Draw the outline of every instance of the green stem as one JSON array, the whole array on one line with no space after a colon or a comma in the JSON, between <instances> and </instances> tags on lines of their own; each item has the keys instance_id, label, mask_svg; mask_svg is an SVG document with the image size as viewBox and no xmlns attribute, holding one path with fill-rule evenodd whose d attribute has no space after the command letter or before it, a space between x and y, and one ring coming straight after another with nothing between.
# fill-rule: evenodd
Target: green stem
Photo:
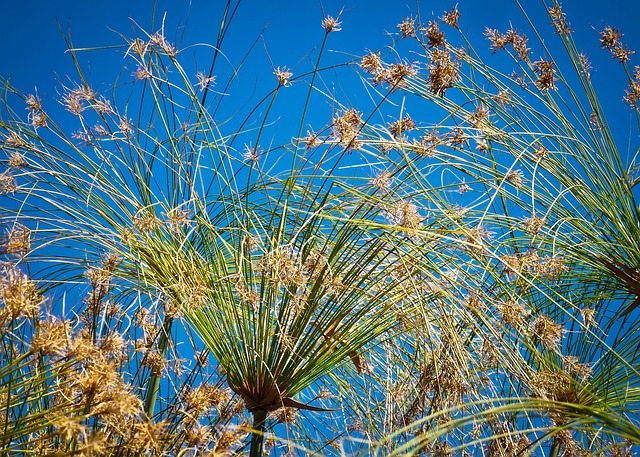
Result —
<instances>
[{"instance_id":1,"label":"green stem","mask_svg":"<svg viewBox=\"0 0 640 457\"><path fill-rule=\"evenodd\" d=\"M264 434L267 411L258 410L253 412L254 417L253 430L251 438L251 444L249 457L263 457L263 450Z\"/></svg>"},{"instance_id":2,"label":"green stem","mask_svg":"<svg viewBox=\"0 0 640 457\"><path fill-rule=\"evenodd\" d=\"M162 374L152 374L148 381L147 395L145 401L145 411L148 418L151 418L154 414L155 405L160 385L160 382ZM158 352L164 362L165 354L167 349L173 321L173 318L167 318L163 324L158 345Z\"/></svg>"}]
</instances>

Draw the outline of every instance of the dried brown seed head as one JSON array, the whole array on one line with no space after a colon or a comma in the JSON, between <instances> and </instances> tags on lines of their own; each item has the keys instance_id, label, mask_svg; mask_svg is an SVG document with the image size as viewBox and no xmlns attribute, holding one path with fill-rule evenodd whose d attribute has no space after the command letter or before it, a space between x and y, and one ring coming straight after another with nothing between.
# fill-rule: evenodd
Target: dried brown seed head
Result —
<instances>
[{"instance_id":1,"label":"dried brown seed head","mask_svg":"<svg viewBox=\"0 0 640 457\"><path fill-rule=\"evenodd\" d=\"M537 235L539 231L544 225L547 219L539 217L534 214L530 217L524 218L522 221L524 228L525 232L531 236Z\"/></svg>"},{"instance_id":2,"label":"dried brown seed head","mask_svg":"<svg viewBox=\"0 0 640 457\"><path fill-rule=\"evenodd\" d=\"M29 111L42 111L42 103L41 98L36 95L32 94L28 94L25 100L26 105L27 105L26 109Z\"/></svg>"},{"instance_id":3,"label":"dried brown seed head","mask_svg":"<svg viewBox=\"0 0 640 457\"><path fill-rule=\"evenodd\" d=\"M150 43L154 45L168 56L172 58L175 58L177 54L177 49L169 42L166 39L162 32L158 31L150 39Z\"/></svg>"},{"instance_id":4,"label":"dried brown seed head","mask_svg":"<svg viewBox=\"0 0 640 457\"><path fill-rule=\"evenodd\" d=\"M381 58L379 52L371 52L362 58L361 63L360 61L360 66L362 70L370 74L375 74L381 71L383 67Z\"/></svg>"},{"instance_id":5,"label":"dried brown seed head","mask_svg":"<svg viewBox=\"0 0 640 457\"><path fill-rule=\"evenodd\" d=\"M623 35L618 29L615 29L607 25L604 30L600 32L600 40L601 46L609 50L614 49L618 44Z\"/></svg>"},{"instance_id":6,"label":"dried brown seed head","mask_svg":"<svg viewBox=\"0 0 640 457\"><path fill-rule=\"evenodd\" d=\"M551 319L547 316L543 315L537 315L531 325L531 330L533 335L548 349L554 351L559 350L563 334L563 330L562 326Z\"/></svg>"},{"instance_id":7,"label":"dried brown seed head","mask_svg":"<svg viewBox=\"0 0 640 457\"><path fill-rule=\"evenodd\" d=\"M400 62L402 63L393 64L388 67L385 73L386 78L386 82L392 86L392 90L402 87L406 87L406 78L411 77L417 75L417 71L416 67L414 63L409 64Z\"/></svg>"},{"instance_id":8,"label":"dried brown seed head","mask_svg":"<svg viewBox=\"0 0 640 457\"><path fill-rule=\"evenodd\" d=\"M625 46L619 43L612 49L611 48L612 58L618 59L620 63L625 63L629 61L631 55L635 53L635 51L631 50Z\"/></svg>"},{"instance_id":9,"label":"dried brown seed head","mask_svg":"<svg viewBox=\"0 0 640 457\"><path fill-rule=\"evenodd\" d=\"M461 65L452 55L448 50L440 49L436 49L432 52L430 62L427 68L429 71L428 84L430 91L439 96L444 96L447 89L451 88L458 79L459 72Z\"/></svg>"},{"instance_id":10,"label":"dried brown seed head","mask_svg":"<svg viewBox=\"0 0 640 457\"><path fill-rule=\"evenodd\" d=\"M416 36L415 22L415 18L407 17L399 24L398 23L398 28L400 32L403 39L408 37L415 38Z\"/></svg>"},{"instance_id":11,"label":"dried brown seed head","mask_svg":"<svg viewBox=\"0 0 640 457\"><path fill-rule=\"evenodd\" d=\"M371 185L383 193L389 192L393 183L393 177L389 171L385 170L377 174L371 181Z\"/></svg>"},{"instance_id":12,"label":"dried brown seed head","mask_svg":"<svg viewBox=\"0 0 640 457\"><path fill-rule=\"evenodd\" d=\"M406 114L403 119L400 119L392 123L389 127L389 131L394 138L398 138L402 136L403 133L408 132L416 128L416 124L410 116Z\"/></svg>"},{"instance_id":13,"label":"dried brown seed head","mask_svg":"<svg viewBox=\"0 0 640 457\"><path fill-rule=\"evenodd\" d=\"M150 79L152 76L151 72L145 67L141 66L139 66L137 70L133 73L133 76L138 80L143 80Z\"/></svg>"},{"instance_id":14,"label":"dried brown seed head","mask_svg":"<svg viewBox=\"0 0 640 457\"><path fill-rule=\"evenodd\" d=\"M557 89L555 82L556 80L552 62L541 59L541 60L534 62L533 65L535 69L538 74L538 78L535 82L536 86L542 91L551 90Z\"/></svg>"},{"instance_id":15,"label":"dried brown seed head","mask_svg":"<svg viewBox=\"0 0 640 457\"><path fill-rule=\"evenodd\" d=\"M16 224L8 233L0 251L6 254L25 254L31 249L31 231L25 226L21 224Z\"/></svg>"},{"instance_id":16,"label":"dried brown seed head","mask_svg":"<svg viewBox=\"0 0 640 457\"><path fill-rule=\"evenodd\" d=\"M548 10L548 14L554 27L556 34L567 35L571 32L570 25L567 21L566 15L562 10L561 5L555 4Z\"/></svg>"},{"instance_id":17,"label":"dried brown seed head","mask_svg":"<svg viewBox=\"0 0 640 457\"><path fill-rule=\"evenodd\" d=\"M277 69L272 73L276 76L278 83L278 84L281 88L283 86L287 87L291 85L291 84L289 80L293 75L293 73L289 71L286 67L277 67Z\"/></svg>"},{"instance_id":18,"label":"dried brown seed head","mask_svg":"<svg viewBox=\"0 0 640 457\"><path fill-rule=\"evenodd\" d=\"M444 32L440 31L439 27L439 23L436 21L429 21L428 26L423 30L428 40L427 45L431 48L437 48L446 45L445 36Z\"/></svg>"},{"instance_id":19,"label":"dried brown seed head","mask_svg":"<svg viewBox=\"0 0 640 457\"><path fill-rule=\"evenodd\" d=\"M216 76L208 76L202 72L197 72L196 74L197 82L194 87L198 87L201 92L203 91L211 86L215 85L216 80Z\"/></svg>"},{"instance_id":20,"label":"dried brown seed head","mask_svg":"<svg viewBox=\"0 0 640 457\"><path fill-rule=\"evenodd\" d=\"M338 21L338 18L334 18L331 16L326 16L323 20L321 24L321 25L325 30L328 33L341 31L341 22Z\"/></svg>"},{"instance_id":21,"label":"dried brown seed head","mask_svg":"<svg viewBox=\"0 0 640 457\"><path fill-rule=\"evenodd\" d=\"M457 29L459 28L459 19L461 16L461 14L455 5L450 11L446 12L442 18L441 18L444 23L449 26L453 27Z\"/></svg>"},{"instance_id":22,"label":"dried brown seed head","mask_svg":"<svg viewBox=\"0 0 640 457\"><path fill-rule=\"evenodd\" d=\"M424 219L424 217L420 215L418 208L414 203L406 200L402 200L389 208L387 211L387 215L391 222L400 227L414 230L420 228Z\"/></svg>"},{"instance_id":23,"label":"dried brown seed head","mask_svg":"<svg viewBox=\"0 0 640 457\"><path fill-rule=\"evenodd\" d=\"M518 169L519 170L510 170L505 176L505 180L512 184L516 189L520 189L524 183L524 175L522 171Z\"/></svg>"}]
</instances>

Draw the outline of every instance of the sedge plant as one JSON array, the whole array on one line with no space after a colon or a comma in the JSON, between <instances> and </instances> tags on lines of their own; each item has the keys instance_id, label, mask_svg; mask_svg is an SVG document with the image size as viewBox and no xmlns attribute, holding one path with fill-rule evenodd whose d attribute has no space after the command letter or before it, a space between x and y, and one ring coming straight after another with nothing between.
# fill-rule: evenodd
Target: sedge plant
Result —
<instances>
[{"instance_id":1,"label":"sedge plant","mask_svg":"<svg viewBox=\"0 0 640 457\"><path fill-rule=\"evenodd\" d=\"M0 178L8 227L4 248L10 262L3 285L3 322L11 336L5 344L3 446L12 451L27 450L44 441L57 452L161 453L267 454L282 422L287 436L280 445L291 453L375 455L593 455L625 452L638 441L638 330L635 316L639 291L635 157L625 157L601 104L585 55L580 53L560 4L541 4L551 24L538 24L522 4L522 25L535 40L515 28L485 30L487 42L473 43L463 31L464 4L427 19L419 10L399 24L389 47L322 69L326 45L342 23L328 14L321 23L325 37L309 72L300 76L283 67L270 68L272 88L239 119L219 123L227 93L235 88L235 69L221 88L221 49L239 5L228 2L215 46L204 48L212 62L209 72L190 73L181 50L167 39L164 28L126 40L122 47L130 63L131 93L105 98L83 77L61 90L64 108L78 121L79 131L68 132L36 94L22 96L7 84L2 126L6 168ZM79 322L62 324L38 317L43 302L34 284L56 297L67 287L88 282L91 290L78 307ZM631 55L618 31L608 26L595 38L621 63L630 81L624 97L637 118L638 75L628 67ZM301 116L282 142L273 129L279 99L298 89ZM340 100L327 80L329 72L342 83L355 79L369 103ZM44 327L71 336L59 352L37 350ZM325 111L313 103L319 93L333 106L325 124L304 134L308 120ZM64 370L108 376L109 382L76 383ZM137 407L127 410L111 396L118 390ZM112 348L115 333L131 336L131 343ZM198 361L182 374L177 361L185 356ZM25 121L13 106L17 99L28 107ZM80 71L82 53L68 43ZM23 399L27 382L40 394ZM17 303L14 284L25 284ZM295 411L312 410L302 421ZM16 267L32 269L31 279Z\"/></svg>"}]
</instances>

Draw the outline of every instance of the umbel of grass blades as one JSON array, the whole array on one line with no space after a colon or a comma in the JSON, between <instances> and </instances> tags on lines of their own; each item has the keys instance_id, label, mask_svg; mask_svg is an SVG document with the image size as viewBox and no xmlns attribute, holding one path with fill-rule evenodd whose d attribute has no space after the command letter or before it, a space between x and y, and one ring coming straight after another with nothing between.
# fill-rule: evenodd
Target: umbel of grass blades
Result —
<instances>
[{"instance_id":1,"label":"umbel of grass blades","mask_svg":"<svg viewBox=\"0 0 640 457\"><path fill-rule=\"evenodd\" d=\"M537 211L547 215L551 227L545 227L537 237L540 247L545 236L556 252L563 252L573 266L567 269L564 282L585 291L581 300L569 300L577 294L568 287L558 301L547 305L559 311L568 309L567 317L575 310L596 317L581 323L581 333L597 341L599 361L594 364L603 373L594 374L593 382L604 406L604 398L612 399L618 409L632 409L636 401L635 390L640 378L634 359L638 344L637 323L627 317L640 302L637 265L640 254L637 241L639 237L638 210L633 173L637 157L625 157L622 148L613 140L616 136L603 110L584 55L579 53L571 31L563 27L564 13L555 1L548 11L564 49L553 61L560 91L547 90L534 97L535 92L528 91L527 98L515 97L507 111L496 106L497 113L519 127L519 131L508 131L507 141L495 143L499 150L535 163L531 176L531 185L521 190L522 196L510 195L508 199L531 215ZM584 357L591 351L585 341L579 353ZM631 296L632 304L621 307L621 301ZM483 73L497 75L496 71L487 66ZM607 35L606 30L599 35L602 43ZM598 328L591 331L588 326L597 322ZM632 108L637 116L637 105L632 104ZM622 50L622 42L613 46ZM570 79L580 84L569 84ZM534 155L536 150L545 154Z\"/></svg>"},{"instance_id":2,"label":"umbel of grass blades","mask_svg":"<svg viewBox=\"0 0 640 457\"><path fill-rule=\"evenodd\" d=\"M393 322L388 316L390 305L398 301L394 284L381 266L389 254L390 240L372 236L357 218L370 218L372 210L358 209L350 220L329 219L318 211L290 208L285 200L276 212L248 212L252 225L248 227L240 224L222 231L200 220L198 224L198 235L188 242L170 245L163 239L161 249L157 249L150 237L139 250L141 270L144 280L183 304L183 312L224 371L229 385L245 402L246 408L255 416L251 445L251 455L261 455L266 414L282 407L316 410L323 409L296 401L293 397L348 359L360 370L362 348L388 329ZM181 288L175 288L178 277L183 278Z\"/></svg>"},{"instance_id":3,"label":"umbel of grass blades","mask_svg":"<svg viewBox=\"0 0 640 457\"><path fill-rule=\"evenodd\" d=\"M546 251L566 253L568 259L558 264L562 273L562 288L556 283L558 275L546 286L531 287L542 295L534 303L536 312L543 310L557 316L566 316L606 353L605 359L616 359L622 368L610 385L602 385L600 406L605 406L604 398L617 398L608 407L622 411L635 406L638 376L629 347L637 344L636 325L622 325L617 340L625 342L624 347L616 348L606 334L588 331L589 323L579 324L574 314L587 303L597 303L597 313L606 329L617 328L607 316L608 307L620 307L616 297L623 297L625 290L638 297L638 271L622 261L637 259L638 206L633 195L634 182L627 177L634 164L626 165L613 141L591 82L568 31L555 24L585 93L582 97L575 88L568 85L554 63L517 62L530 88L519 91L515 78L504 75L478 57L469 43L465 42L466 53L459 59L465 63L450 91L456 95L451 98L440 97L422 75L406 78L404 86L406 90L440 106L455 120L451 130L458 129L469 138L483 138L490 142L475 150L467 145L448 149L447 135L439 137L440 143L430 151L429 164L437 163L450 168L480 184L489 196L486 211L479 207L480 223L490 221L504 231L503 246L518 252L526 252L528 245L518 245L525 240L535 245L541 255ZM411 156L404 186L414 186L417 195L431 197L433 188L427 172L432 169ZM531 238L522 235L527 215L529 221L535 219L536 212L544 215L550 225ZM485 110L485 125L470 125L476 114L468 101L473 101ZM570 95L564 99L555 92L556 77ZM613 288L623 285L623 291L613 289L602 277L613 275L618 280ZM488 261L487 273L502 278L501 263L495 269ZM559 21L559 5L555 3L549 11L552 20ZM512 288L508 279L498 287L505 294ZM640 300L636 299L621 315L629 314ZM427 198L423 207L443 206ZM505 106L496 94L506 94L510 96ZM422 49L434 48L422 35ZM510 173L518 167L525 169L527 174ZM417 148L408 141L405 145L410 153ZM443 123L436 123L434 129L446 129ZM492 242L498 257L499 244ZM599 390L601 378L593 383ZM526 297L527 293L519 291L517 296ZM531 357L530 362L534 366L537 358ZM530 187L521 185L530 179ZM543 76L540 67L547 68ZM487 85L496 91L486 91ZM555 441L554 452L559 452ZM555 73L548 72L551 65Z\"/></svg>"},{"instance_id":4,"label":"umbel of grass blades","mask_svg":"<svg viewBox=\"0 0 640 457\"><path fill-rule=\"evenodd\" d=\"M212 279L206 275L203 282L197 282L200 273L191 274L192 283L181 289L174 289L175 284L184 284L185 271L174 271L177 266L191 272L194 265L206 265L206 254L219 251L207 247L206 239L217 241L214 220L224 227L229 223L223 220L240 210L235 201L226 201L223 193L204 202L200 198L199 170L189 168L173 133L176 104L168 101L179 87L168 83L163 58L178 73L186 90L178 95L188 97L199 116L204 112L176 58L176 50L161 37L154 35L147 43L137 40L131 43L130 50L138 55L143 72L137 73L154 103L149 124L166 133L169 141L161 142L135 126L122 124L115 130L112 121L123 121L117 113L91 90L81 76L82 84L69 93L68 101L76 101L78 96L96 110L102 127L84 131L85 141L93 141L101 157L97 159L87 154L46 116L41 107L28 106L47 119L49 128L61 143L61 148L38 131L18 123L4 126L12 134L28 138L31 164L21 177L35 185L23 208L51 208L51 232L66 238L85 239L87 244L79 249L98 252L111 251L122 256L131 271L121 270L118 274L148 281L140 287L158 292L179 303L187 304L202 291L198 288ZM315 339L305 345L298 359L310 358L309 351L321 352L315 370L302 370L286 389L274 383L257 395L238 378L231 384L249 403L258 401L256 426L263 426L262 413L285 404L297 405L291 397L318 376L347 356L357 361L356 348L378 335L358 325L358 316L368 316L371 306L350 314L344 306L356 304L356 292L365 280L349 270L353 285L351 300L339 284L319 285L313 289L314 301L322 303L329 287L335 289L324 305L330 310L321 317L306 313L294 328L309 328ZM194 150L210 151L215 169L218 189L229 189L230 178L224 142L206 115L202 115L193 129ZM175 237L176 222L160 220L161 207L167 215L187 204L193 204L197 229L176 232L185 237ZM377 251L375 243L354 248L352 264L334 253L330 260L339 264L331 274L340 274L349 264L353 269L358 260L374 262ZM153 417L160 381L160 374L151 372L146 384L145 413ZM157 350L162 358L169 344L173 318L165 315L158 336ZM271 313L259 313L263 339L274 333ZM105 139L98 141L94 133L109 136L116 153L110 152ZM337 293L345 296L343 308L333 309ZM74 109L85 126L88 106L86 110ZM282 292L262 292L272 303ZM177 249L174 258L163 257L169 247ZM17 217L29 221L28 211L21 211ZM223 258L233 258L234 249L227 249ZM222 208L221 214L211 215L211 207ZM281 226L290 230L292 225L284 218ZM350 332L348 340L337 328ZM289 290L284 301L295 299ZM317 268L323 271L330 268L328 263ZM305 220L304 216L296 215L293 220ZM255 438L254 449L263 441ZM320 247L329 246L325 238ZM264 399L270 395L275 396L269 402ZM144 271L140 276L136 264ZM189 157L198 163L198 157ZM320 230L317 235L327 235ZM308 224L309 231L315 224Z\"/></svg>"},{"instance_id":5,"label":"umbel of grass blades","mask_svg":"<svg viewBox=\"0 0 640 457\"><path fill-rule=\"evenodd\" d=\"M27 223L31 223L30 209L37 211L40 233L52 232L59 239L84 239L86 244L71 242L71 246L96 256L103 252L111 251L127 259L129 254L125 238L140 228L144 232L168 223L175 229L179 228L180 221L160 221L159 212L161 207L167 216L187 214L191 207L196 207L206 185L196 183L201 160L217 168L216 179L207 181L207 186L228 189L228 168L219 165L226 157L222 139L202 103L208 92L208 86L199 94L177 59L177 50L159 34L147 35L148 40L127 40L128 54L144 72L137 72L137 82L126 105L122 107L115 101L109 102L88 86L77 57L77 51L67 37L67 44L78 71L80 84L64 91L63 100L67 109L79 119L81 126L80 141L70 136L48 116L33 96L25 97L31 115L47 119L46 129L31 128L8 108L8 113L17 120L1 124L9 138L15 139L12 149L25 151L31 160L28 168L24 163L18 171L23 181L33 186L24 202L15 204L20 208L17 217ZM175 119L180 117L175 101L179 96L186 101L186 118L195 113L196 119L179 144ZM150 373L146 386L145 410L149 417L153 416L162 374ZM162 358L170 345L174 319L166 316L158 333L157 349ZM219 31L213 65L237 6L227 1ZM139 102L138 125L133 125L124 115L135 103ZM194 151L207 151L211 156L196 158L193 152L185 156L182 149L187 145ZM94 145L95 157L83 147L82 140ZM147 134L152 130L170 139L165 142ZM170 81L167 68L171 68L178 82ZM68 265L78 264L61 258L53 260ZM16 93L7 83L7 94ZM59 275L70 274L60 267ZM48 218L41 217L43 211L48 211ZM224 201L223 190L217 200ZM87 128L96 120L95 128Z\"/></svg>"}]
</instances>

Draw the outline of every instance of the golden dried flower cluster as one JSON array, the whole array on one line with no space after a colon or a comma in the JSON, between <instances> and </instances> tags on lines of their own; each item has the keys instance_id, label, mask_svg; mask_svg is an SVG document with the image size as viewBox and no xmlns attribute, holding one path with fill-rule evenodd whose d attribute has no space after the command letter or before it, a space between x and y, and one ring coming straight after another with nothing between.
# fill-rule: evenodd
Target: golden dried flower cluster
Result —
<instances>
[{"instance_id":1,"label":"golden dried flower cluster","mask_svg":"<svg viewBox=\"0 0 640 457\"><path fill-rule=\"evenodd\" d=\"M42 294L38 291L35 283L17 268L9 266L3 266L0 272L1 276L0 281L0 324L4 325L8 321L31 316L38 313L44 301Z\"/></svg>"},{"instance_id":2,"label":"golden dried flower cluster","mask_svg":"<svg viewBox=\"0 0 640 457\"><path fill-rule=\"evenodd\" d=\"M621 39L624 35L620 30L607 26L600 34L600 42L602 47L610 51L612 55L612 58L617 58L622 64L629 60L631 55L636 53L622 44Z\"/></svg>"},{"instance_id":3,"label":"golden dried flower cluster","mask_svg":"<svg viewBox=\"0 0 640 457\"><path fill-rule=\"evenodd\" d=\"M196 73L197 82L194 87L198 87L200 91L203 91L214 85L216 81L216 75L207 75L201 71Z\"/></svg>"},{"instance_id":4,"label":"golden dried flower cluster","mask_svg":"<svg viewBox=\"0 0 640 457\"><path fill-rule=\"evenodd\" d=\"M443 139L441 138L436 130L431 130L424 135L418 140L414 140L412 144L413 149L418 156L423 157L432 157L435 155L435 151L436 147L442 143Z\"/></svg>"},{"instance_id":5,"label":"golden dried flower cluster","mask_svg":"<svg viewBox=\"0 0 640 457\"><path fill-rule=\"evenodd\" d=\"M398 138L402 136L404 132L408 132L416 128L416 123L407 113L403 118L396 121L389 125L389 131L394 138Z\"/></svg>"},{"instance_id":6,"label":"golden dried flower cluster","mask_svg":"<svg viewBox=\"0 0 640 457\"><path fill-rule=\"evenodd\" d=\"M503 266L503 271L506 276L510 278L518 277L526 272L531 275L536 279L543 280L551 282L559 280L562 276L570 270L565 258L560 255L540 257L535 249L530 248L525 253L507 254L500 256L500 261Z\"/></svg>"},{"instance_id":7,"label":"golden dried flower cluster","mask_svg":"<svg viewBox=\"0 0 640 457\"><path fill-rule=\"evenodd\" d=\"M284 245L278 247L272 251L265 254L256 265L256 271L264 275L268 280L277 285L293 285L299 287L306 285L306 277L299 256L288 246Z\"/></svg>"},{"instance_id":8,"label":"golden dried flower cluster","mask_svg":"<svg viewBox=\"0 0 640 457\"><path fill-rule=\"evenodd\" d=\"M10 169L0 173L0 195L7 194L11 194L15 192L18 188L17 182L15 176L11 173Z\"/></svg>"},{"instance_id":9,"label":"golden dried flower cluster","mask_svg":"<svg viewBox=\"0 0 640 457\"><path fill-rule=\"evenodd\" d=\"M429 21L428 26L422 30L427 38L427 47L434 48L443 47L446 45L445 36L444 32L440 31L439 27L439 23L436 21Z\"/></svg>"},{"instance_id":10,"label":"golden dried flower cluster","mask_svg":"<svg viewBox=\"0 0 640 457\"><path fill-rule=\"evenodd\" d=\"M44 111L42 105L42 101L38 96L33 94L29 94L25 100L27 106L26 108L31 125L35 128L48 128L47 120L47 116Z\"/></svg>"},{"instance_id":11,"label":"golden dried flower cluster","mask_svg":"<svg viewBox=\"0 0 640 457\"><path fill-rule=\"evenodd\" d=\"M439 96L444 96L448 88L453 87L454 83L458 80L461 64L448 50L442 49L435 49L430 56L430 61L427 68L429 70L428 83L429 89L435 94Z\"/></svg>"},{"instance_id":12,"label":"golden dried flower cluster","mask_svg":"<svg viewBox=\"0 0 640 457\"><path fill-rule=\"evenodd\" d=\"M570 25L566 18L566 14L562 11L562 7L557 3L549 8L548 13L549 16L557 34L563 35L567 35L571 32Z\"/></svg>"},{"instance_id":13,"label":"golden dried flower cluster","mask_svg":"<svg viewBox=\"0 0 640 457\"><path fill-rule=\"evenodd\" d=\"M457 8L458 7L453 7L451 11L445 12L444 16L441 19L445 24L454 28L459 29L459 21L461 14Z\"/></svg>"},{"instance_id":14,"label":"golden dried flower cluster","mask_svg":"<svg viewBox=\"0 0 640 457\"><path fill-rule=\"evenodd\" d=\"M377 174L373 177L371 181L371 185L375 188L384 193L388 192L390 190L393 183L393 177L389 171L385 170Z\"/></svg>"},{"instance_id":15,"label":"golden dried flower cluster","mask_svg":"<svg viewBox=\"0 0 640 457\"><path fill-rule=\"evenodd\" d=\"M535 82L536 86L542 91L551 90L557 89L555 82L556 80L555 75L555 71L553 67L553 63L549 61L541 59L541 60L534 62L533 65L535 69L538 74L538 78Z\"/></svg>"},{"instance_id":16,"label":"golden dried flower cluster","mask_svg":"<svg viewBox=\"0 0 640 457\"><path fill-rule=\"evenodd\" d=\"M507 172L505 176L505 180L512 184L516 189L520 189L524 184L524 175L522 171L518 169L519 170L511 170Z\"/></svg>"},{"instance_id":17,"label":"golden dried flower cluster","mask_svg":"<svg viewBox=\"0 0 640 457\"><path fill-rule=\"evenodd\" d=\"M636 66L633 73L633 77L630 81L629 86L625 91L624 101L632 107L637 109L640 101L640 66Z\"/></svg>"},{"instance_id":18,"label":"golden dried flower cluster","mask_svg":"<svg viewBox=\"0 0 640 457\"><path fill-rule=\"evenodd\" d=\"M398 26L402 38L416 38L415 19L408 17L403 20Z\"/></svg>"},{"instance_id":19,"label":"golden dried flower cluster","mask_svg":"<svg viewBox=\"0 0 640 457\"><path fill-rule=\"evenodd\" d=\"M546 223L546 219L539 217L535 215L531 215L533 216L525 218L522 221L524 228L525 232L531 236L537 235L540 230Z\"/></svg>"},{"instance_id":20,"label":"golden dried flower cluster","mask_svg":"<svg viewBox=\"0 0 640 457\"><path fill-rule=\"evenodd\" d=\"M278 83L278 85L282 87L283 86L287 87L290 86L290 79L293 75L293 73L289 71L286 67L277 67L277 69L273 72L277 79Z\"/></svg>"},{"instance_id":21,"label":"golden dried flower cluster","mask_svg":"<svg viewBox=\"0 0 640 457\"><path fill-rule=\"evenodd\" d=\"M554 351L559 351L561 342L564 331L562 326L551 319L547 316L543 315L537 315L531 324L531 330L533 335L537 339L548 349Z\"/></svg>"},{"instance_id":22,"label":"golden dried flower cluster","mask_svg":"<svg viewBox=\"0 0 640 457\"><path fill-rule=\"evenodd\" d=\"M389 207L386 212L388 217L391 222L399 227L412 230L419 229L422 225L424 217L420 215L419 211L416 205L410 201L406 200L402 200Z\"/></svg>"},{"instance_id":23,"label":"golden dried flower cluster","mask_svg":"<svg viewBox=\"0 0 640 457\"><path fill-rule=\"evenodd\" d=\"M68 112L78 116L86 109L85 103L97 101L97 93L88 87L86 86L77 86L72 89L66 89L62 98L62 102Z\"/></svg>"},{"instance_id":24,"label":"golden dried flower cluster","mask_svg":"<svg viewBox=\"0 0 640 457\"><path fill-rule=\"evenodd\" d=\"M332 133L336 138L340 144L344 146L346 150L360 149L361 144L358 138L363 122L360 113L356 110L352 108L345 111L342 115L336 116L333 118L332 129Z\"/></svg>"},{"instance_id":25,"label":"golden dried flower cluster","mask_svg":"<svg viewBox=\"0 0 640 457\"><path fill-rule=\"evenodd\" d=\"M365 72L373 75L373 81L374 85L385 83L390 85L392 91L406 86L406 79L417 75L415 64L402 62L385 66L380 57L380 53L375 53L371 52L363 57L360 62L360 66Z\"/></svg>"},{"instance_id":26,"label":"golden dried flower cluster","mask_svg":"<svg viewBox=\"0 0 640 457\"><path fill-rule=\"evenodd\" d=\"M335 18L329 15L324 18L321 24L322 28L324 28L326 32L326 33L337 32L342 30L341 27L341 22L338 21L338 18Z\"/></svg>"},{"instance_id":27,"label":"golden dried flower cluster","mask_svg":"<svg viewBox=\"0 0 640 457\"><path fill-rule=\"evenodd\" d=\"M523 34L512 28L505 33L500 32L496 29L492 29L488 27L485 30L485 35L490 42L491 43L490 48L494 53L500 50L506 49L506 45L511 45L517 56L524 62L529 62L530 49L528 46L528 38Z\"/></svg>"},{"instance_id":28,"label":"golden dried flower cluster","mask_svg":"<svg viewBox=\"0 0 640 457\"><path fill-rule=\"evenodd\" d=\"M31 247L31 231L25 226L21 224L16 224L7 234L0 248L0 254L18 254L22 255L27 254Z\"/></svg>"},{"instance_id":29,"label":"golden dried flower cluster","mask_svg":"<svg viewBox=\"0 0 640 457\"><path fill-rule=\"evenodd\" d=\"M530 313L526 306L522 302L513 300L502 302L497 305L497 311L500 313L502 322L512 327L517 328L524 324Z\"/></svg>"},{"instance_id":30,"label":"golden dried flower cluster","mask_svg":"<svg viewBox=\"0 0 640 457\"><path fill-rule=\"evenodd\" d=\"M158 50L164 53L171 58L175 58L177 55L177 50L174 45L167 41L164 35L164 31L159 31L150 37L148 45L153 46Z\"/></svg>"}]
</instances>

